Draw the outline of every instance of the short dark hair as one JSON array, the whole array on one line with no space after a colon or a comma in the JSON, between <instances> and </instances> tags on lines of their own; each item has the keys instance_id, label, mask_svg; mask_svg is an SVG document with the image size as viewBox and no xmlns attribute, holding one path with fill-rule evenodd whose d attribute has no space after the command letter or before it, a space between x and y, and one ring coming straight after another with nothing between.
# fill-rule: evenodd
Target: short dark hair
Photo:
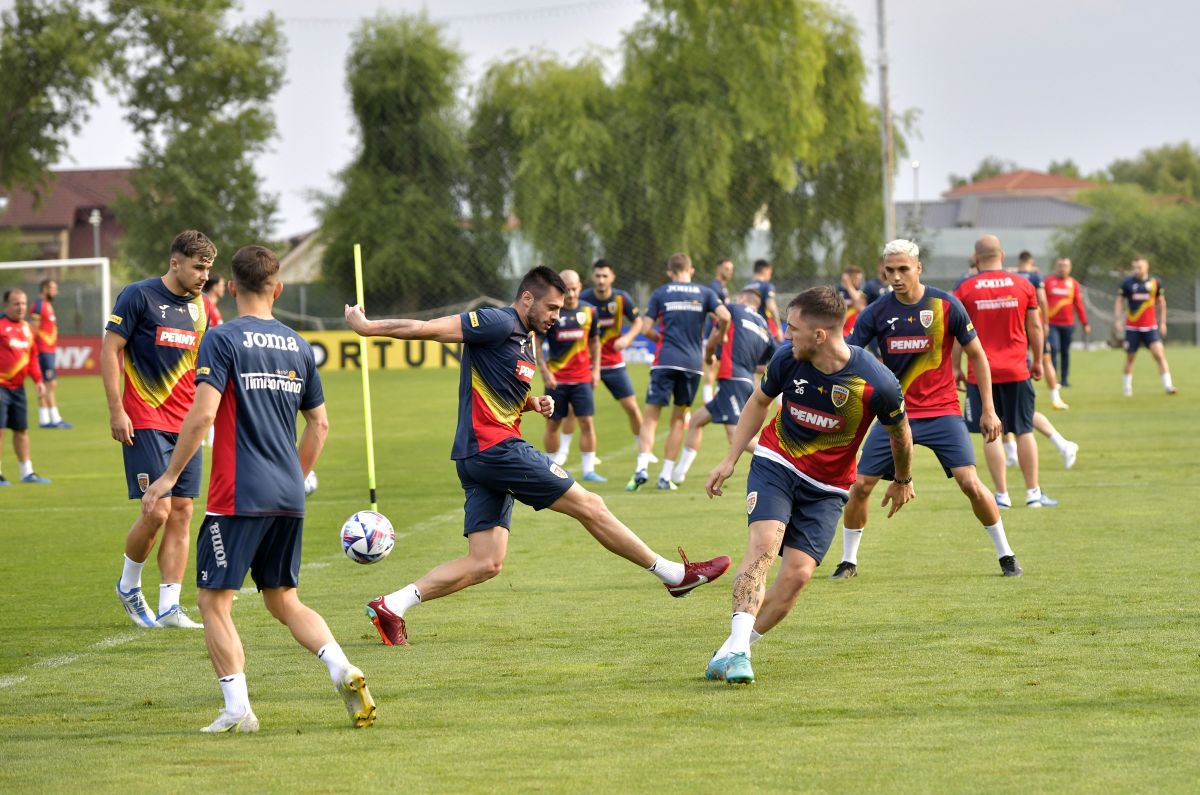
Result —
<instances>
[{"instance_id":1,"label":"short dark hair","mask_svg":"<svg viewBox=\"0 0 1200 795\"><path fill-rule=\"evenodd\" d=\"M1018 260L1020 262L1026 262L1034 259L1033 255L1028 250L1024 250L1019 253Z\"/></svg>"},{"instance_id":2,"label":"short dark hair","mask_svg":"<svg viewBox=\"0 0 1200 795\"><path fill-rule=\"evenodd\" d=\"M591 266L593 271L599 269L605 268L616 271L608 260L601 258L595 261Z\"/></svg>"},{"instance_id":3,"label":"short dark hair","mask_svg":"<svg viewBox=\"0 0 1200 795\"><path fill-rule=\"evenodd\" d=\"M224 278L218 273L211 273L208 279L202 289L204 293L210 292L212 288L221 284Z\"/></svg>"},{"instance_id":4,"label":"short dark hair","mask_svg":"<svg viewBox=\"0 0 1200 795\"><path fill-rule=\"evenodd\" d=\"M758 274L763 272L772 267L772 263L765 259L757 259L753 265L753 273Z\"/></svg>"},{"instance_id":5,"label":"short dark hair","mask_svg":"<svg viewBox=\"0 0 1200 795\"><path fill-rule=\"evenodd\" d=\"M250 245L238 249L231 260L232 278L239 292L247 292L261 295L266 292L268 283L278 274L279 262L274 252L262 246Z\"/></svg>"},{"instance_id":6,"label":"short dark hair","mask_svg":"<svg viewBox=\"0 0 1200 795\"><path fill-rule=\"evenodd\" d=\"M214 260L217 254L217 249L210 239L201 232L194 230L186 230L177 235L172 243L170 251L171 256L178 254L186 258L196 257L203 262Z\"/></svg>"},{"instance_id":7,"label":"short dark hair","mask_svg":"<svg viewBox=\"0 0 1200 795\"><path fill-rule=\"evenodd\" d=\"M530 292L536 300L540 300L546 293L549 288L553 288L565 294L566 286L559 274L551 268L544 265L540 265L525 273L516 291L516 297L518 301L523 293Z\"/></svg>"},{"instance_id":8,"label":"short dark hair","mask_svg":"<svg viewBox=\"0 0 1200 795\"><path fill-rule=\"evenodd\" d=\"M44 291L48 285L57 281L52 277L46 277L40 281L39 286L39 291Z\"/></svg>"},{"instance_id":9,"label":"short dark hair","mask_svg":"<svg viewBox=\"0 0 1200 795\"><path fill-rule=\"evenodd\" d=\"M799 309L802 316L809 322L824 328L841 328L844 322L846 306L838 291L830 286L824 285L807 289L796 295L787 306L788 311L794 308Z\"/></svg>"},{"instance_id":10,"label":"short dark hair","mask_svg":"<svg viewBox=\"0 0 1200 795\"><path fill-rule=\"evenodd\" d=\"M669 273L682 273L692 267L692 262L690 257L684 253L675 253L669 257L667 264L667 269Z\"/></svg>"}]
</instances>

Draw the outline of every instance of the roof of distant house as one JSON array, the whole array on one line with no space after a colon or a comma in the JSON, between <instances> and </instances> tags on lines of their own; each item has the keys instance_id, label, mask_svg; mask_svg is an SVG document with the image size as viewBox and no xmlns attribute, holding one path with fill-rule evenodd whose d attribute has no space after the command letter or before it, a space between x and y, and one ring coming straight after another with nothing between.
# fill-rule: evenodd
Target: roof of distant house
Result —
<instances>
[{"instance_id":1,"label":"roof of distant house","mask_svg":"<svg viewBox=\"0 0 1200 795\"><path fill-rule=\"evenodd\" d=\"M968 194L993 193L1007 193L1075 191L1097 187L1096 183L1082 179L1055 175L1026 169L996 176L952 189L943 193L944 197L953 198Z\"/></svg>"},{"instance_id":2,"label":"roof of distant house","mask_svg":"<svg viewBox=\"0 0 1200 795\"><path fill-rule=\"evenodd\" d=\"M69 229L74 226L77 211L81 208L94 208L111 207L118 195L130 192L129 178L135 169L122 168L118 169L88 169L51 171L51 179L43 194L40 206L36 206L34 193L25 189L13 189L7 195L8 202L5 211L0 216L0 227L40 228L47 229Z\"/></svg>"}]
</instances>

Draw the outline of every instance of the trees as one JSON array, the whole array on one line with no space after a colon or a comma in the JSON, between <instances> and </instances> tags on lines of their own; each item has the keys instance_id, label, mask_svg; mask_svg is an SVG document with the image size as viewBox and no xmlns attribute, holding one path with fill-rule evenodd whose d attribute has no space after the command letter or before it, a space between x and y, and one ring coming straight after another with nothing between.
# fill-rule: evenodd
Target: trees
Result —
<instances>
[{"instance_id":1,"label":"trees","mask_svg":"<svg viewBox=\"0 0 1200 795\"><path fill-rule=\"evenodd\" d=\"M153 273L162 268L171 236L185 228L199 228L214 241L223 255L231 255L238 246L269 238L277 201L263 192L252 161L264 150L275 129L268 102L282 84L284 44L274 15L234 25L226 18L234 7L234 0L199 0L151 6L113 1L110 6L119 53L115 69L130 123L141 142L132 183L134 195L120 199L115 210L126 231L121 250L134 272Z\"/></svg>"},{"instance_id":2,"label":"trees","mask_svg":"<svg viewBox=\"0 0 1200 795\"><path fill-rule=\"evenodd\" d=\"M399 311L460 300L464 294L496 291L505 248L496 224L476 224L468 218L465 131L455 108L463 56L444 43L442 30L424 15L404 17L381 15L363 23L353 37L347 68L352 107L362 141L353 161L340 175L341 193L323 198L322 235L327 247L323 262L325 280L351 297L354 283L352 243L362 243L371 293Z\"/></svg>"},{"instance_id":3,"label":"trees","mask_svg":"<svg viewBox=\"0 0 1200 795\"><path fill-rule=\"evenodd\" d=\"M995 156L987 156L980 163L970 177L964 177L954 174L950 175L949 180L951 189L960 187L1014 171L1019 168L1016 162Z\"/></svg>"},{"instance_id":4,"label":"trees","mask_svg":"<svg viewBox=\"0 0 1200 795\"><path fill-rule=\"evenodd\" d=\"M1155 148L1149 148L1142 151L1137 158L1116 160L1107 168L1113 182L1138 185L1148 192L1166 195L1184 196L1194 199L1200 199L1200 150L1185 141L1177 144L1168 144Z\"/></svg>"}]
</instances>

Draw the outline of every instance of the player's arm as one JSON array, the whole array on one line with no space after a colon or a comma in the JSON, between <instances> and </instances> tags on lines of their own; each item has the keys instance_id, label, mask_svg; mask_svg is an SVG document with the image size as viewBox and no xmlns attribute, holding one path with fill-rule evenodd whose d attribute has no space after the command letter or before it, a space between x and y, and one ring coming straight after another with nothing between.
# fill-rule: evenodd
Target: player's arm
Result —
<instances>
[{"instance_id":1,"label":"player's arm","mask_svg":"<svg viewBox=\"0 0 1200 795\"><path fill-rule=\"evenodd\" d=\"M1001 432L1001 423L995 411L992 394L990 368L987 357L979 340L975 337L964 347L955 342L960 351L965 351L976 377L982 407L979 425L985 442L990 442L998 438Z\"/></svg>"},{"instance_id":2,"label":"player's arm","mask_svg":"<svg viewBox=\"0 0 1200 795\"><path fill-rule=\"evenodd\" d=\"M598 335L590 335L588 339L588 347L592 365L592 380L594 389L600 384L601 372L601 343Z\"/></svg>"},{"instance_id":3,"label":"player's arm","mask_svg":"<svg viewBox=\"0 0 1200 795\"><path fill-rule=\"evenodd\" d=\"M109 410L111 435L113 439L127 446L132 446L134 431L131 421L122 404L121 387L121 355L128 341L121 335L110 330L105 332L102 343L100 358L101 375Z\"/></svg>"},{"instance_id":4,"label":"player's arm","mask_svg":"<svg viewBox=\"0 0 1200 795\"><path fill-rule=\"evenodd\" d=\"M346 305L344 312L346 321L352 330L361 336L377 336L411 340L430 340L445 343L460 343L464 341L461 317L457 315L447 316L427 321L408 319L390 319L368 320L362 307Z\"/></svg>"},{"instance_id":5,"label":"player's arm","mask_svg":"<svg viewBox=\"0 0 1200 795\"><path fill-rule=\"evenodd\" d=\"M715 310L709 313L714 319L715 326L706 343L705 361L711 363L715 355L715 350L726 337L731 319L731 314L726 306L722 304L718 304Z\"/></svg>"},{"instance_id":6,"label":"player's arm","mask_svg":"<svg viewBox=\"0 0 1200 795\"><path fill-rule=\"evenodd\" d=\"M194 401L182 424L171 458L163 474L147 488L142 498L142 510L144 515L150 515L159 501L169 495L183 470L195 454L216 416L222 393L207 382L197 383Z\"/></svg>"},{"instance_id":7,"label":"player's arm","mask_svg":"<svg viewBox=\"0 0 1200 795\"><path fill-rule=\"evenodd\" d=\"M1031 377L1035 380L1039 380L1042 375L1042 354L1044 346L1044 334L1039 309L1035 306L1029 308L1026 314L1025 325L1031 357Z\"/></svg>"},{"instance_id":8,"label":"player's arm","mask_svg":"<svg viewBox=\"0 0 1200 795\"><path fill-rule=\"evenodd\" d=\"M895 473L894 479L890 482L880 507L887 507L890 501L889 518L915 497L915 488L912 482L912 440L911 431L907 417L901 417L898 422L884 427L888 429Z\"/></svg>"},{"instance_id":9,"label":"player's arm","mask_svg":"<svg viewBox=\"0 0 1200 795\"><path fill-rule=\"evenodd\" d=\"M1165 338L1167 335L1167 326L1166 315L1167 309L1166 305L1165 294L1160 292L1156 299L1156 309L1158 314L1160 335Z\"/></svg>"},{"instance_id":10,"label":"player's arm","mask_svg":"<svg viewBox=\"0 0 1200 795\"><path fill-rule=\"evenodd\" d=\"M641 333L643 325L649 325L646 316L642 315L632 321L629 329L626 333L621 335L614 340L614 350L619 351L625 350L636 340L637 336Z\"/></svg>"},{"instance_id":11,"label":"player's arm","mask_svg":"<svg viewBox=\"0 0 1200 795\"><path fill-rule=\"evenodd\" d=\"M735 466L751 440L762 428L774 399L767 395L760 386L754 392L746 404L730 441L728 451L720 463L710 472L706 484L706 491L709 497L723 496L722 484L733 475Z\"/></svg>"},{"instance_id":12,"label":"player's arm","mask_svg":"<svg viewBox=\"0 0 1200 795\"><path fill-rule=\"evenodd\" d=\"M298 444L298 453L300 461L301 472L306 473L312 472L328 437L329 429L329 423L325 405L321 404L313 408L301 411L306 423L305 427Z\"/></svg>"},{"instance_id":13,"label":"player's arm","mask_svg":"<svg viewBox=\"0 0 1200 795\"><path fill-rule=\"evenodd\" d=\"M1122 294L1118 292L1114 307L1114 329L1118 338L1122 335L1122 317L1124 310L1124 298Z\"/></svg>"},{"instance_id":14,"label":"player's arm","mask_svg":"<svg viewBox=\"0 0 1200 795\"><path fill-rule=\"evenodd\" d=\"M967 382L967 378L962 368L962 362L963 348L956 338L952 345L951 357L950 359L954 378L956 385L961 384L965 386Z\"/></svg>"},{"instance_id":15,"label":"player's arm","mask_svg":"<svg viewBox=\"0 0 1200 795\"><path fill-rule=\"evenodd\" d=\"M539 356L538 367L543 379L544 388L548 390L556 388L557 384L556 379L550 370L545 356ZM541 351L545 338L541 335L535 333L535 343L538 351ZM524 410L531 410L527 406Z\"/></svg>"},{"instance_id":16,"label":"player's arm","mask_svg":"<svg viewBox=\"0 0 1200 795\"><path fill-rule=\"evenodd\" d=\"M1087 314L1085 304L1083 297L1083 289L1081 284L1077 281L1075 281L1074 297L1073 298L1075 306L1077 312L1085 334L1090 335L1091 331L1090 325L1087 318Z\"/></svg>"},{"instance_id":17,"label":"player's arm","mask_svg":"<svg viewBox=\"0 0 1200 795\"><path fill-rule=\"evenodd\" d=\"M776 324L779 329L779 335L775 338L778 341L783 339L783 324L778 323L780 315L773 291L767 298L765 303L766 311L766 316L772 319L776 320Z\"/></svg>"},{"instance_id":18,"label":"player's arm","mask_svg":"<svg viewBox=\"0 0 1200 795\"><path fill-rule=\"evenodd\" d=\"M1043 329L1048 328L1049 322L1049 312L1047 295L1043 283L1036 288L1037 301L1039 310L1041 314L1041 321Z\"/></svg>"}]
</instances>

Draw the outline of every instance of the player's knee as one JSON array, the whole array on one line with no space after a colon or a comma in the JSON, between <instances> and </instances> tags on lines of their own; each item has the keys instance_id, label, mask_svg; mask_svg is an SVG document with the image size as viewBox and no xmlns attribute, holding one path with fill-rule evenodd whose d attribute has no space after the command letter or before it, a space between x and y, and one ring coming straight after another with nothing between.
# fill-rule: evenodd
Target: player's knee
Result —
<instances>
[{"instance_id":1,"label":"player's knee","mask_svg":"<svg viewBox=\"0 0 1200 795\"><path fill-rule=\"evenodd\" d=\"M473 572L475 577L475 582L480 583L496 577L501 573L503 566L503 558L498 556L491 556L475 559Z\"/></svg>"},{"instance_id":2,"label":"player's knee","mask_svg":"<svg viewBox=\"0 0 1200 795\"><path fill-rule=\"evenodd\" d=\"M589 492L586 499L585 506L585 515L583 518L588 521L597 521L609 513L609 510L603 498L598 494Z\"/></svg>"}]
</instances>

